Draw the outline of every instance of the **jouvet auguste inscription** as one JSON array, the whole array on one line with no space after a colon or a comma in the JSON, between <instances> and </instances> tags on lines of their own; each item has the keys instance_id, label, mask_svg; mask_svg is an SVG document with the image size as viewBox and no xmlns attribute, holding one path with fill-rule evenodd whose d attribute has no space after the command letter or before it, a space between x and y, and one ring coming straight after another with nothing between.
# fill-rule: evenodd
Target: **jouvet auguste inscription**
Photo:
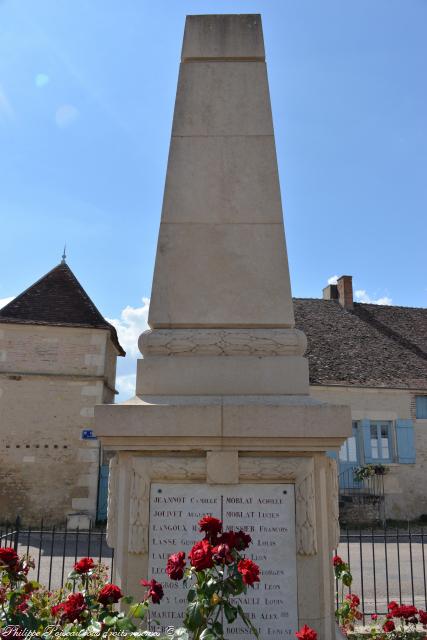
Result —
<instances>
[{"instance_id":1,"label":"jouvet auguste inscription","mask_svg":"<svg viewBox=\"0 0 427 640\"><path fill-rule=\"evenodd\" d=\"M164 585L165 596L161 604L152 608L153 616L160 622L163 629L181 626L186 605L186 591L181 582L169 580L165 570L168 555L183 549L187 554L195 542L200 539L197 522L203 515L208 514L223 520L224 529L241 529L250 534L253 542L247 553L261 568L261 582L254 585L240 600L241 605L259 631L261 640L292 638L297 627L297 595L294 486L289 484L206 485L198 484L151 484L150 507L149 574ZM247 639L252 635L240 620L226 627L226 638Z\"/></svg>"}]
</instances>

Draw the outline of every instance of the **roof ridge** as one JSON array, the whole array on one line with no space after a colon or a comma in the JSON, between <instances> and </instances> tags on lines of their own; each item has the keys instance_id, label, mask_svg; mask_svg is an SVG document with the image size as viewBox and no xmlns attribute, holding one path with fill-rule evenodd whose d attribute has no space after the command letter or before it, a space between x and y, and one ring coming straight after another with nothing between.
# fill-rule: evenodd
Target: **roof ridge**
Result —
<instances>
[{"instance_id":1,"label":"roof ridge","mask_svg":"<svg viewBox=\"0 0 427 640\"><path fill-rule=\"evenodd\" d=\"M388 305L383 305L375 303L369 302L371 303L359 302L354 302L355 305L360 306L366 306L384 309L404 309L415 310L426 311L427 313L427 307L420 307L400 305L396 305L392 304Z\"/></svg>"}]
</instances>

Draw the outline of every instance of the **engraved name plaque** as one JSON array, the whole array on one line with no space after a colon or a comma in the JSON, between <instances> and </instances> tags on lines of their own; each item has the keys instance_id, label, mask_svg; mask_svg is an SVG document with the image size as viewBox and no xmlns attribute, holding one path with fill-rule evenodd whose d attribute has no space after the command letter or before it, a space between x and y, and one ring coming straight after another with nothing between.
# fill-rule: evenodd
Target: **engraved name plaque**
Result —
<instances>
[{"instance_id":1,"label":"engraved name plaque","mask_svg":"<svg viewBox=\"0 0 427 640\"><path fill-rule=\"evenodd\" d=\"M290 484L207 485L201 484L151 484L150 505L149 575L163 584L165 596L160 605L152 605L152 616L160 622L162 630L181 627L186 606L186 590L181 582L169 580L165 570L167 559L170 554L182 550L188 554L193 544L202 537L198 530L197 521L206 514L222 519L225 529L242 529L252 537L252 544L245 554L254 560L261 568L260 583L248 588L248 592L238 598L243 609L259 631L261 640L269 640L273 638L293 638L297 627L297 592L294 485ZM229 625L224 621L225 637L240 640L255 637L239 617L233 624Z\"/></svg>"}]
</instances>

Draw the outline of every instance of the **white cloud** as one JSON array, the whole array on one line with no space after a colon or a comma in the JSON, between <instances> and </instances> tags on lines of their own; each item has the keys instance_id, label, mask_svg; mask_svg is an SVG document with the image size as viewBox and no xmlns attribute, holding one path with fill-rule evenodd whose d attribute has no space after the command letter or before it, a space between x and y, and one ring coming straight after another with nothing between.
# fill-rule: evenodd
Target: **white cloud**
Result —
<instances>
[{"instance_id":1,"label":"white cloud","mask_svg":"<svg viewBox=\"0 0 427 640\"><path fill-rule=\"evenodd\" d=\"M10 296L12 297L0 298L0 309L6 305L12 300L13 300L14 296Z\"/></svg>"},{"instance_id":2,"label":"white cloud","mask_svg":"<svg viewBox=\"0 0 427 640\"><path fill-rule=\"evenodd\" d=\"M148 329L148 315L150 299L142 297L143 306L139 307L126 306L121 312L120 319L107 319L116 329L118 333L119 341L128 355L134 358L138 357L140 354L138 347L138 339L142 332Z\"/></svg>"},{"instance_id":3,"label":"white cloud","mask_svg":"<svg viewBox=\"0 0 427 640\"><path fill-rule=\"evenodd\" d=\"M74 105L68 104L64 104L59 107L56 111L55 116L55 121L58 127L65 128L69 126L77 119L80 114L78 109Z\"/></svg>"},{"instance_id":4,"label":"white cloud","mask_svg":"<svg viewBox=\"0 0 427 640\"><path fill-rule=\"evenodd\" d=\"M134 396L135 394L136 374L126 374L124 375L119 375L116 380L116 387L119 392L118 402L122 402L129 398Z\"/></svg>"},{"instance_id":5,"label":"white cloud","mask_svg":"<svg viewBox=\"0 0 427 640\"><path fill-rule=\"evenodd\" d=\"M390 297L386 296L375 299L370 297L366 291L367 290L356 290L354 294L356 301L364 303L376 304L381 305L392 305L392 300Z\"/></svg>"},{"instance_id":6,"label":"white cloud","mask_svg":"<svg viewBox=\"0 0 427 640\"><path fill-rule=\"evenodd\" d=\"M47 85L50 81L50 79L48 75L44 73L37 73L34 79L35 84L37 88L42 88Z\"/></svg>"},{"instance_id":7,"label":"white cloud","mask_svg":"<svg viewBox=\"0 0 427 640\"><path fill-rule=\"evenodd\" d=\"M329 285L337 285L338 275L334 275L329 278L328 279L327 281Z\"/></svg>"}]
</instances>

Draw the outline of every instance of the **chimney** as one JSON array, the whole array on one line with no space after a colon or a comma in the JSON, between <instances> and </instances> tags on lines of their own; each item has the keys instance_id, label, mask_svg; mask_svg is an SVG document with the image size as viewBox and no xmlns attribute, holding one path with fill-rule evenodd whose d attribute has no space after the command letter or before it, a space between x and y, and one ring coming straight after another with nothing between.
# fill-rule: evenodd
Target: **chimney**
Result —
<instances>
[{"instance_id":1,"label":"chimney","mask_svg":"<svg viewBox=\"0 0 427 640\"><path fill-rule=\"evenodd\" d=\"M336 284L331 284L329 285L323 289L323 299L326 300L338 300L338 288Z\"/></svg>"},{"instance_id":2,"label":"chimney","mask_svg":"<svg viewBox=\"0 0 427 640\"><path fill-rule=\"evenodd\" d=\"M337 284L331 284L323 289L323 300L337 300L344 309L353 309L353 299L352 276L344 275L337 279Z\"/></svg>"},{"instance_id":3,"label":"chimney","mask_svg":"<svg viewBox=\"0 0 427 640\"><path fill-rule=\"evenodd\" d=\"M346 309L353 309L353 295L352 276L344 275L337 279L338 300L341 306Z\"/></svg>"}]
</instances>

